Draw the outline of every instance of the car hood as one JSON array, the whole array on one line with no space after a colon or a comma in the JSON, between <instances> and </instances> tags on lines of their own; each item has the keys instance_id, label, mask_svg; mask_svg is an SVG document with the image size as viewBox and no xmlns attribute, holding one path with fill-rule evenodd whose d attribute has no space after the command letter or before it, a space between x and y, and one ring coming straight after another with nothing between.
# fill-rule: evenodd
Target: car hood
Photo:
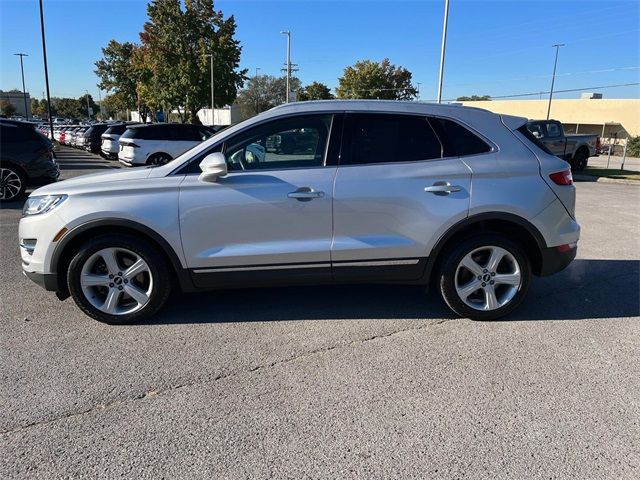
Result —
<instances>
[{"instance_id":1,"label":"car hood","mask_svg":"<svg viewBox=\"0 0 640 480\"><path fill-rule=\"evenodd\" d=\"M124 169L85 175L54 183L45 186L37 189L30 195L35 196L55 194L66 194L76 192L82 192L103 189L116 182L125 182L138 180L149 177L154 168L141 167L139 168Z\"/></svg>"}]
</instances>

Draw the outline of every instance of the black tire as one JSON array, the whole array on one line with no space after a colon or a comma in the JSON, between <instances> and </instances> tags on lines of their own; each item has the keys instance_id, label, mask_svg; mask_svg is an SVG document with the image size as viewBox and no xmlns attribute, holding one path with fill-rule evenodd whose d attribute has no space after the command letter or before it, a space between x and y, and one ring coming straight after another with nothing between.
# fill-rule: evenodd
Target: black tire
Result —
<instances>
[{"instance_id":1,"label":"black tire","mask_svg":"<svg viewBox=\"0 0 640 480\"><path fill-rule=\"evenodd\" d=\"M172 160L171 156L165 153L157 153L150 156L147 161L147 165L163 165L167 163Z\"/></svg>"},{"instance_id":2,"label":"black tire","mask_svg":"<svg viewBox=\"0 0 640 480\"><path fill-rule=\"evenodd\" d=\"M501 234L486 233L472 237L455 245L444 253L445 257L438 274L438 288L444 301L452 311L460 316L474 320L494 320L509 314L520 305L526 294L531 278L531 270L529 258L519 246ZM456 289L456 276L459 264L466 255L483 247L500 247L512 255L518 265L521 277L520 287L512 289L517 293L504 305L491 311L478 310L468 305L459 296Z\"/></svg>"},{"instance_id":3,"label":"black tire","mask_svg":"<svg viewBox=\"0 0 640 480\"><path fill-rule=\"evenodd\" d=\"M26 189L26 177L22 171L12 165L6 165L0 164L0 201L6 202L20 200L24 194Z\"/></svg>"},{"instance_id":4,"label":"black tire","mask_svg":"<svg viewBox=\"0 0 640 480\"><path fill-rule=\"evenodd\" d=\"M69 291L75 302L84 313L98 321L113 325L129 324L141 322L156 314L164 304L170 295L172 285L170 273L166 264L166 260L161 253L147 243L129 235L123 234L106 234L97 237L83 244L70 262L67 272L67 280ZM153 284L151 292L148 297L148 302L136 312L113 315L96 308L86 297L83 291L80 280L82 270L88 260L96 253L106 248L122 248L134 253L143 259L149 267Z\"/></svg>"},{"instance_id":5,"label":"black tire","mask_svg":"<svg viewBox=\"0 0 640 480\"><path fill-rule=\"evenodd\" d=\"M586 168L588 161L589 155L585 151L581 149L575 155L571 164L572 170L576 172L581 172Z\"/></svg>"}]
</instances>

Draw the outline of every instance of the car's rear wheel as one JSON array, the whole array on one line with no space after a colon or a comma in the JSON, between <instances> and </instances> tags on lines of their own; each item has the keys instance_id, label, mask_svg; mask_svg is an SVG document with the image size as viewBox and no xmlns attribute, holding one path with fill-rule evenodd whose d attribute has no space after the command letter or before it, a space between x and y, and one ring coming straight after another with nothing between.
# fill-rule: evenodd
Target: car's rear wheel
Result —
<instances>
[{"instance_id":1,"label":"car's rear wheel","mask_svg":"<svg viewBox=\"0 0 640 480\"><path fill-rule=\"evenodd\" d=\"M170 277L164 259L160 253L146 243L127 235L102 235L84 244L70 262L67 274L69 290L76 303L86 314L99 321L110 324L124 324L140 322L155 314L165 303L170 293L171 287Z\"/></svg>"},{"instance_id":2,"label":"car's rear wheel","mask_svg":"<svg viewBox=\"0 0 640 480\"><path fill-rule=\"evenodd\" d=\"M171 156L165 153L159 153L151 155L147 161L147 165L163 165L167 163L172 160Z\"/></svg>"},{"instance_id":3,"label":"car's rear wheel","mask_svg":"<svg viewBox=\"0 0 640 480\"><path fill-rule=\"evenodd\" d=\"M10 166L2 166L0 169L0 200L7 201L18 200L24 193L26 189L26 180L23 174L17 168Z\"/></svg>"},{"instance_id":4,"label":"car's rear wheel","mask_svg":"<svg viewBox=\"0 0 640 480\"><path fill-rule=\"evenodd\" d=\"M529 259L519 246L504 236L497 234L484 234L469 239L458 244L449 251L439 273L439 290L446 304L458 315L476 320L492 320L505 316L517 308L524 298L530 281L531 271Z\"/></svg>"}]
</instances>

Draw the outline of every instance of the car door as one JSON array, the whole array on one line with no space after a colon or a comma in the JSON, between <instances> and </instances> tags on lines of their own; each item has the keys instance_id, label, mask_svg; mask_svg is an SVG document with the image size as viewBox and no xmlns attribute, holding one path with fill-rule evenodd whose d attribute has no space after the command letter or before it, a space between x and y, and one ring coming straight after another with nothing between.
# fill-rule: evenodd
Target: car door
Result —
<instances>
[{"instance_id":1,"label":"car door","mask_svg":"<svg viewBox=\"0 0 640 480\"><path fill-rule=\"evenodd\" d=\"M180 194L180 224L184 254L196 285L201 287L266 284L286 278L288 284L292 279L321 281L330 279L330 248L332 236L332 189L335 176L339 140L331 132L342 132L332 115L303 115L268 121L226 138L215 146L226 155L229 173L213 182L201 181L197 172L186 175ZM268 147L272 137L287 134L298 140L300 146L284 154Z\"/></svg>"},{"instance_id":2,"label":"car door","mask_svg":"<svg viewBox=\"0 0 640 480\"><path fill-rule=\"evenodd\" d=\"M334 190L334 232L331 252L333 277L337 280L416 280L422 276L430 247L446 226L451 225L467 216L470 198L471 176L469 168L456 156L444 158L443 146L426 116L368 113L347 115L345 122L342 150Z\"/></svg>"},{"instance_id":3,"label":"car door","mask_svg":"<svg viewBox=\"0 0 640 480\"><path fill-rule=\"evenodd\" d=\"M564 159L566 142L563 136L562 128L558 122L547 122L544 124L545 136L545 144L553 154Z\"/></svg>"}]
</instances>

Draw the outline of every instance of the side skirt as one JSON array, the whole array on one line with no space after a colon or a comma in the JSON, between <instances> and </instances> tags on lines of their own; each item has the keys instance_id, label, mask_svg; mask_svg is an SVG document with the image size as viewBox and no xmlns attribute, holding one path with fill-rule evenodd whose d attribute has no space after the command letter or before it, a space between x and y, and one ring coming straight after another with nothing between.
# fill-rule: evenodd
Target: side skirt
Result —
<instances>
[{"instance_id":1,"label":"side skirt","mask_svg":"<svg viewBox=\"0 0 640 480\"><path fill-rule=\"evenodd\" d=\"M417 258L415 259L386 259L317 263L278 264L266 265L249 265L192 269L190 271L193 284L199 289L252 288L258 287L345 283L394 283L421 284L425 283L424 276L427 258Z\"/></svg>"}]
</instances>

